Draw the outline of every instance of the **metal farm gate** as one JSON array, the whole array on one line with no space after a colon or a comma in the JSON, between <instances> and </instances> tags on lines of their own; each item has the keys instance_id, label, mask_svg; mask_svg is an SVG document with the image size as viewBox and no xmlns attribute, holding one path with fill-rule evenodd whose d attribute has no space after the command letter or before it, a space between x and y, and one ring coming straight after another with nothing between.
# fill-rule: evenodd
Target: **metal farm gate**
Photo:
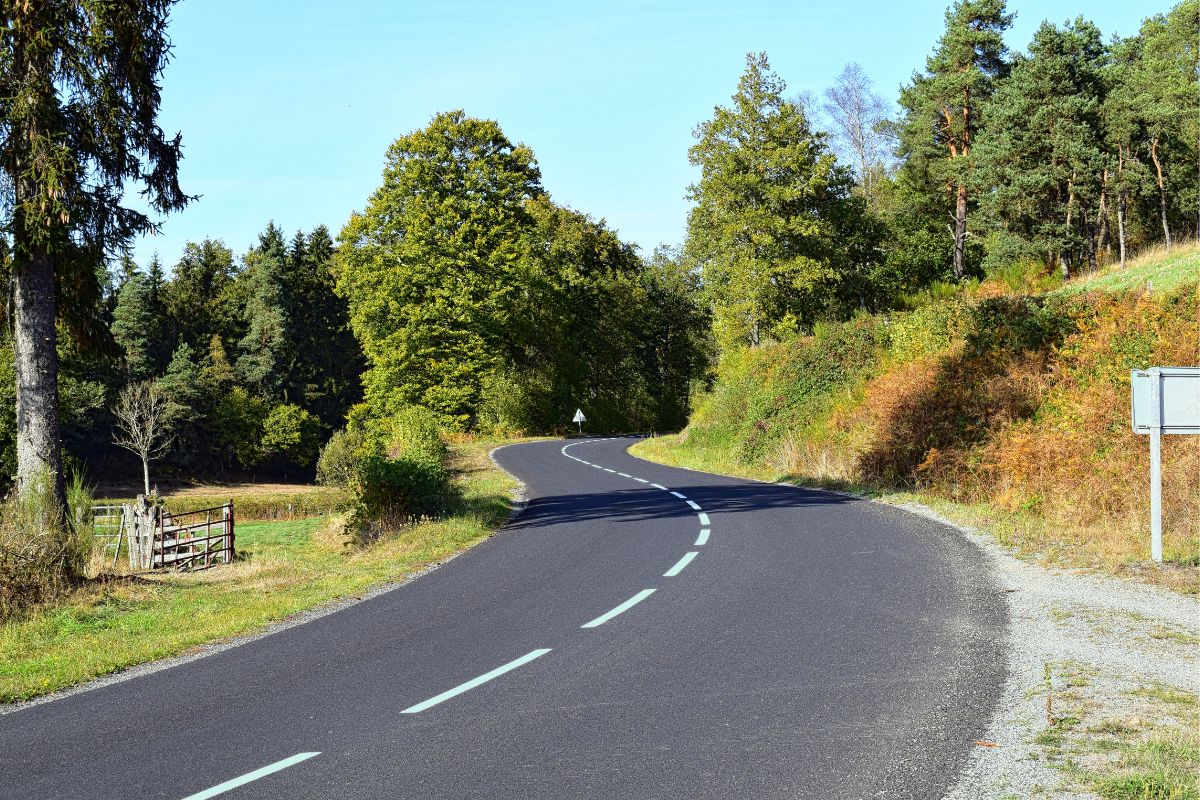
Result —
<instances>
[{"instance_id":1,"label":"metal farm gate","mask_svg":"<svg viewBox=\"0 0 1200 800\"><path fill-rule=\"evenodd\" d=\"M130 566L136 569L151 569L171 567L177 570L193 570L233 561L235 551L234 514L233 501L217 507L179 513L173 513L139 498L137 504L123 506L124 519L122 523L129 545Z\"/></svg>"}]
</instances>

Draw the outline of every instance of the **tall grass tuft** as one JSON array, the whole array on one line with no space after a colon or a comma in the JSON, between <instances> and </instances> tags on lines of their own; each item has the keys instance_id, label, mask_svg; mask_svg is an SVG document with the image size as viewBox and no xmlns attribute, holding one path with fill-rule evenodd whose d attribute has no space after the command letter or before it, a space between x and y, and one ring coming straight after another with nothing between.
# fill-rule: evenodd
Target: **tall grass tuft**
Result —
<instances>
[{"instance_id":1,"label":"tall grass tuft","mask_svg":"<svg viewBox=\"0 0 1200 800\"><path fill-rule=\"evenodd\" d=\"M0 620L9 619L32 607L52 602L72 587L84 574L91 552L91 536L85 526L64 522L55 509L52 477L47 473L35 479L22 493L13 496L0 506ZM80 504L91 500L81 476L71 481L72 494Z\"/></svg>"}]
</instances>

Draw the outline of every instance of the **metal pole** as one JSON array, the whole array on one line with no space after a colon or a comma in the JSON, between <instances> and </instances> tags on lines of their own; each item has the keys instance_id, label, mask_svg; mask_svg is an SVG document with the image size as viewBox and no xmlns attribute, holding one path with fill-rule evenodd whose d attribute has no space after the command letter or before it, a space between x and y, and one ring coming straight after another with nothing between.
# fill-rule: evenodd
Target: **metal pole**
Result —
<instances>
[{"instance_id":1,"label":"metal pole","mask_svg":"<svg viewBox=\"0 0 1200 800\"><path fill-rule=\"evenodd\" d=\"M1161 442L1162 430L1161 407L1161 372L1156 368L1149 370L1151 381L1150 416L1150 477L1151 509L1151 557L1153 561L1161 563L1163 559L1162 548L1162 495L1161 472Z\"/></svg>"}]
</instances>

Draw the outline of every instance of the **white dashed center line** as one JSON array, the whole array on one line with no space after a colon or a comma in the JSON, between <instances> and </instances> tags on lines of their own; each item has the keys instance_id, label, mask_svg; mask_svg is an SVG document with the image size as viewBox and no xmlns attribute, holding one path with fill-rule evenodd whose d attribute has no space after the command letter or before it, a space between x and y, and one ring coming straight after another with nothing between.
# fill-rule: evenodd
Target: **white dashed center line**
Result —
<instances>
[{"instance_id":1,"label":"white dashed center line","mask_svg":"<svg viewBox=\"0 0 1200 800\"><path fill-rule=\"evenodd\" d=\"M676 491L670 491L669 493L674 496L680 499L686 500L688 498L683 494Z\"/></svg>"},{"instance_id":2,"label":"white dashed center line","mask_svg":"<svg viewBox=\"0 0 1200 800\"><path fill-rule=\"evenodd\" d=\"M195 794L190 795L182 800L206 800L299 763L321 754L319 752L302 752L279 761Z\"/></svg>"},{"instance_id":3,"label":"white dashed center line","mask_svg":"<svg viewBox=\"0 0 1200 800\"><path fill-rule=\"evenodd\" d=\"M708 540L710 533L710 529L705 528L700 531L698 538L695 543L695 546L703 546Z\"/></svg>"},{"instance_id":4,"label":"white dashed center line","mask_svg":"<svg viewBox=\"0 0 1200 800\"><path fill-rule=\"evenodd\" d=\"M701 506L693 501L691 500L687 500L687 504L694 510L700 510Z\"/></svg>"},{"instance_id":5,"label":"white dashed center line","mask_svg":"<svg viewBox=\"0 0 1200 800\"><path fill-rule=\"evenodd\" d=\"M488 682L508 672L551 652L551 648L544 648L535 650L502 666L404 710L400 713L409 714L419 713L427 709Z\"/></svg>"},{"instance_id":6,"label":"white dashed center line","mask_svg":"<svg viewBox=\"0 0 1200 800\"><path fill-rule=\"evenodd\" d=\"M706 526L710 525L710 519L706 513L700 512L698 516L701 526Z\"/></svg>"},{"instance_id":7,"label":"white dashed center line","mask_svg":"<svg viewBox=\"0 0 1200 800\"><path fill-rule=\"evenodd\" d=\"M645 589L606 613L581 626L581 628L595 628L631 608L654 593L655 589Z\"/></svg>"},{"instance_id":8,"label":"white dashed center line","mask_svg":"<svg viewBox=\"0 0 1200 800\"><path fill-rule=\"evenodd\" d=\"M664 574L664 577L673 577L679 574L696 556L698 552L692 551L687 553L673 566Z\"/></svg>"}]
</instances>

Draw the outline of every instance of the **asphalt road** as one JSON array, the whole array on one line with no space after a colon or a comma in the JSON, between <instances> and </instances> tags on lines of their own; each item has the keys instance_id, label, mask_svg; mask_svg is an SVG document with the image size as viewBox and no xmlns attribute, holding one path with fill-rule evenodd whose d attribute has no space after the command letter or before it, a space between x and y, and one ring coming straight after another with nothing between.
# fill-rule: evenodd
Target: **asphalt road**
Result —
<instances>
[{"instance_id":1,"label":"asphalt road","mask_svg":"<svg viewBox=\"0 0 1200 800\"><path fill-rule=\"evenodd\" d=\"M509 527L478 547L400 588L308 623L179 666L0 716L0 798L336 798L940 798L985 729L1004 676L1006 602L973 544L951 529L898 510L844 497L657 466L627 455L628 439L520 444L496 452L498 462L528 485L529 506Z\"/></svg>"}]
</instances>

